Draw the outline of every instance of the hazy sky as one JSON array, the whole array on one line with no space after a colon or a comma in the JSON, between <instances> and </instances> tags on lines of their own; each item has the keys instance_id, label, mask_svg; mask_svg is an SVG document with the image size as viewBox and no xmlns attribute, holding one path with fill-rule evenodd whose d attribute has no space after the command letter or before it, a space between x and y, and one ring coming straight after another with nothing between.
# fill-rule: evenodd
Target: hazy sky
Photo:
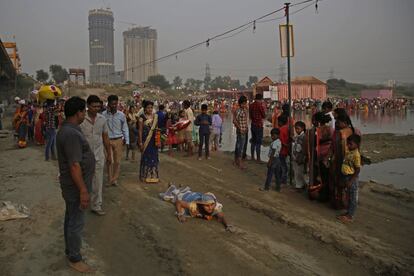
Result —
<instances>
[{"instance_id":1,"label":"hazy sky","mask_svg":"<svg viewBox=\"0 0 414 276\"><path fill-rule=\"evenodd\" d=\"M88 9L110 6L114 13L115 23L115 61L117 70L123 70L123 58L122 31L126 30L129 26L118 21L125 21L155 28L158 32L158 57L162 56L200 41L265 14L282 6L285 1L273 0L80 0L0 0L0 36L15 35L22 61L23 71L33 75L37 69L48 69L50 64L60 64L67 68L72 67L89 68L88 30ZM294 25L295 56L292 62L292 76L313 75L325 81L329 76L329 72L332 68L336 77L353 81L372 82L381 82L391 79L407 82L414 82L414 0L324 0L319 2L319 13L316 14L314 7L310 7L292 16L291 20ZM285 61L280 58L279 50L278 25L284 21L280 20L257 25L255 34L250 29L230 39L211 43L209 48L203 47L163 62L159 63L159 71L170 79L177 75L202 79L206 62L210 64L212 76L227 74L244 82L249 75L268 76L277 79L280 64ZM280 12L275 18L284 15ZM292 12L300 8L294 7Z\"/></svg>"}]
</instances>

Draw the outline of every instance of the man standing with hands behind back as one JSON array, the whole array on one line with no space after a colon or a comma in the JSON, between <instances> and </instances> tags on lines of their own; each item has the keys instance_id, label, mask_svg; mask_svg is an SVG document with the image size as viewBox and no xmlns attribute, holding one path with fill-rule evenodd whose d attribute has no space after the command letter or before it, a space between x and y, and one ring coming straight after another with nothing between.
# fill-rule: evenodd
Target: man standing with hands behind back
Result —
<instances>
[{"instance_id":1,"label":"man standing with hands behind back","mask_svg":"<svg viewBox=\"0 0 414 276\"><path fill-rule=\"evenodd\" d=\"M91 203L91 211L101 216L106 214L102 208L102 190L105 159L107 164L109 167L111 164L111 149L108 134L108 129L105 117L98 113L101 109L102 106L99 97L95 95L90 95L87 99L87 103L88 109L84 120L80 127L94 154L96 162L95 173L92 184ZM105 158L104 147L106 151L106 158Z\"/></svg>"},{"instance_id":2,"label":"man standing with hands behind back","mask_svg":"<svg viewBox=\"0 0 414 276\"><path fill-rule=\"evenodd\" d=\"M67 257L72 268L79 272L93 272L93 269L83 261L80 252L82 239L81 235L84 225L84 210L88 208L89 204L89 193L95 169L95 158L93 153L79 126L84 121L86 112L86 105L84 100L78 97L72 97L65 103L64 110L66 119L57 135L57 147L61 189L66 206L64 225L65 251Z\"/></svg>"},{"instance_id":3,"label":"man standing with hands behind back","mask_svg":"<svg viewBox=\"0 0 414 276\"><path fill-rule=\"evenodd\" d=\"M120 173L120 164L122 156L123 146L123 140L128 147L129 143L129 131L127 122L126 117L124 113L118 110L118 97L115 95L110 95L108 98L108 109L101 114L106 118L108 129L108 133L110 141L110 145L112 154L112 164L108 166L108 185L118 186L118 180Z\"/></svg>"}]
</instances>

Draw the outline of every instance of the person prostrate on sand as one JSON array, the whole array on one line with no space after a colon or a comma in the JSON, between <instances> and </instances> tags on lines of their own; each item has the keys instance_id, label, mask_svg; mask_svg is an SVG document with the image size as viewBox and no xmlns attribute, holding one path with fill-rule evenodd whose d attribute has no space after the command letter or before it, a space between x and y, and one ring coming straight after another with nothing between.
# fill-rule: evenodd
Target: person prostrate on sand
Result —
<instances>
[{"instance_id":1,"label":"person prostrate on sand","mask_svg":"<svg viewBox=\"0 0 414 276\"><path fill-rule=\"evenodd\" d=\"M89 195L95 170L95 157L79 125L84 121L86 113L86 101L78 97L71 97L65 104L64 109L66 120L63 124L57 135L57 148L61 188L66 207L64 225L65 253L72 268L79 272L91 272L94 270L83 261L80 251L82 242L81 233L84 226L84 210L88 208L89 204Z\"/></svg>"},{"instance_id":2,"label":"person prostrate on sand","mask_svg":"<svg viewBox=\"0 0 414 276\"><path fill-rule=\"evenodd\" d=\"M226 230L230 232L234 232L234 227L227 222L222 211L223 205L218 202L214 194L208 193L192 192L189 187L182 188L178 189L175 185L171 185L165 193L161 193L160 196L163 200L167 201L171 201L176 207L176 213L178 220L182 223L184 223L188 217L199 218L207 220L217 219L221 223L223 224Z\"/></svg>"}]
</instances>

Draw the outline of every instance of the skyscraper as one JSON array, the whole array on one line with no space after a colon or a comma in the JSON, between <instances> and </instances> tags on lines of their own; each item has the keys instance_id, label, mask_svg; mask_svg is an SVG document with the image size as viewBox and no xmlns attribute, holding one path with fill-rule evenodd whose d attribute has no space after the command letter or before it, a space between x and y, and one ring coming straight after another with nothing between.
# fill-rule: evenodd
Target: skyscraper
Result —
<instances>
[{"instance_id":1,"label":"skyscraper","mask_svg":"<svg viewBox=\"0 0 414 276\"><path fill-rule=\"evenodd\" d=\"M157 34L156 30L149 27L136 27L123 32L124 44L124 75L126 81L131 81L134 83L140 83L144 81L147 81L149 76L156 75L158 74L156 63L154 61L157 57Z\"/></svg>"},{"instance_id":2,"label":"skyscraper","mask_svg":"<svg viewBox=\"0 0 414 276\"><path fill-rule=\"evenodd\" d=\"M98 9L90 10L88 19L89 21L89 38L90 60L90 82L95 83L111 83L113 78L115 69L114 66L114 31L113 22L114 24L113 12L108 8L106 9Z\"/></svg>"}]
</instances>

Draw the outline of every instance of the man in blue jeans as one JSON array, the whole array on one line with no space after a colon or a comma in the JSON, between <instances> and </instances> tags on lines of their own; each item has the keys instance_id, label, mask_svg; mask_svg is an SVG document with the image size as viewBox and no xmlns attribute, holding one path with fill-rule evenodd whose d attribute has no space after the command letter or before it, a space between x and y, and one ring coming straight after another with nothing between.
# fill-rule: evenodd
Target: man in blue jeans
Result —
<instances>
[{"instance_id":1,"label":"man in blue jeans","mask_svg":"<svg viewBox=\"0 0 414 276\"><path fill-rule=\"evenodd\" d=\"M46 142L45 153L45 161L49 161L50 152L52 156L52 159L56 159L55 152L56 129L55 116L56 107L54 103L54 100L47 100L46 102L45 115L45 136L47 143Z\"/></svg>"},{"instance_id":2,"label":"man in blue jeans","mask_svg":"<svg viewBox=\"0 0 414 276\"><path fill-rule=\"evenodd\" d=\"M246 169L243 163L242 158L243 150L247 141L248 125L247 120L248 122L247 107L247 99L245 96L241 96L238 101L239 107L235 112L233 118L233 123L237 129L236 132L237 135L235 149L235 162L234 160L235 165L241 169Z\"/></svg>"},{"instance_id":3,"label":"man in blue jeans","mask_svg":"<svg viewBox=\"0 0 414 276\"><path fill-rule=\"evenodd\" d=\"M84 225L84 210L88 208L89 204L89 195L95 170L95 157L79 125L84 121L86 112L86 101L78 97L72 97L65 103L64 112L67 119L62 125L57 137L57 148L61 188L66 207L64 223L65 253L69 261L69 266L81 273L89 273L94 271L91 267L84 262L80 252L82 239L81 235Z\"/></svg>"},{"instance_id":4,"label":"man in blue jeans","mask_svg":"<svg viewBox=\"0 0 414 276\"><path fill-rule=\"evenodd\" d=\"M263 101L263 94L256 94L254 102L250 105L249 110L249 114L251 121L251 135L252 133L251 142L251 160L255 160L255 152L257 159L256 157L257 162L262 163L261 156L261 146L263 139L263 126L264 126L263 122L266 116L266 110Z\"/></svg>"}]
</instances>

